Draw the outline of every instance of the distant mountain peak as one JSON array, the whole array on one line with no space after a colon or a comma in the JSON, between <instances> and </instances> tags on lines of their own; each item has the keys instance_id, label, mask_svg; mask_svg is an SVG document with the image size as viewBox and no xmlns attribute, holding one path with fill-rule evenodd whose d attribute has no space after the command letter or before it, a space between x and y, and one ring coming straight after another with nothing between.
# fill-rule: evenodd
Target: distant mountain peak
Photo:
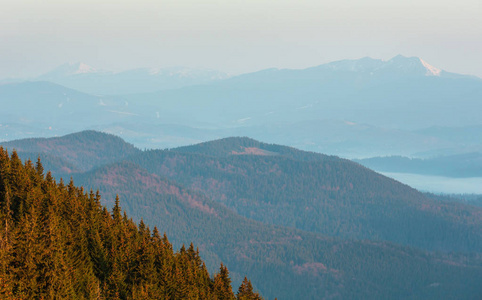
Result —
<instances>
[{"instance_id":1,"label":"distant mountain peak","mask_svg":"<svg viewBox=\"0 0 482 300\"><path fill-rule=\"evenodd\" d=\"M100 71L94 67L82 62L69 62L58 67L49 73L54 73L60 75L66 76L79 74L96 73Z\"/></svg>"},{"instance_id":2,"label":"distant mountain peak","mask_svg":"<svg viewBox=\"0 0 482 300\"><path fill-rule=\"evenodd\" d=\"M95 68L91 66L81 62L81 63L74 64L75 67L75 71L71 74L80 74L91 73L95 73L99 71Z\"/></svg>"},{"instance_id":3,"label":"distant mountain peak","mask_svg":"<svg viewBox=\"0 0 482 300\"><path fill-rule=\"evenodd\" d=\"M420 61L422 64L427 70L426 76L440 76L442 70L433 66L429 64L425 61L421 59L420 60Z\"/></svg>"},{"instance_id":4,"label":"distant mountain peak","mask_svg":"<svg viewBox=\"0 0 482 300\"><path fill-rule=\"evenodd\" d=\"M359 59L348 59L336 61L319 66L314 68L326 68L335 71L361 72L367 71L371 71L375 69L380 67L383 63L383 61L379 59L374 59L370 57L364 57Z\"/></svg>"},{"instance_id":5,"label":"distant mountain peak","mask_svg":"<svg viewBox=\"0 0 482 300\"><path fill-rule=\"evenodd\" d=\"M383 68L391 68L400 72L428 76L441 76L442 70L438 68L431 65L422 59L418 57L407 57L399 54L386 62Z\"/></svg>"},{"instance_id":6,"label":"distant mountain peak","mask_svg":"<svg viewBox=\"0 0 482 300\"><path fill-rule=\"evenodd\" d=\"M425 61L418 57L407 57L400 54L388 60L375 59L370 57L365 57L358 59L349 59L336 61L318 66L313 68L319 69L323 69L338 72L345 72L368 73L373 74L379 72L383 73L387 72L394 74L406 74L420 76L441 76L443 71L440 69L431 65Z\"/></svg>"},{"instance_id":7,"label":"distant mountain peak","mask_svg":"<svg viewBox=\"0 0 482 300\"><path fill-rule=\"evenodd\" d=\"M99 73L100 70L85 63L81 62L70 62L59 66L43 75L39 77L42 79L45 78L47 79L54 78L59 78L83 74L90 74Z\"/></svg>"}]
</instances>

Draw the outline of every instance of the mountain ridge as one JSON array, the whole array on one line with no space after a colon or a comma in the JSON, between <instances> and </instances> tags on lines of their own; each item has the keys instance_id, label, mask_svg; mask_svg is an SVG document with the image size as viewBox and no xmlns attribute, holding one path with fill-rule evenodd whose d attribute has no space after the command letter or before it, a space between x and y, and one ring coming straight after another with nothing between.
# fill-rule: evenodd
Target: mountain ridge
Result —
<instances>
[{"instance_id":1,"label":"mountain ridge","mask_svg":"<svg viewBox=\"0 0 482 300\"><path fill-rule=\"evenodd\" d=\"M403 63L399 64L391 60L385 63L381 62L386 67L364 72L334 71L324 66L299 70L268 70L236 76L225 80L201 86L191 86L176 90L126 96L131 100L141 101L147 105L154 105L163 98L163 109L158 117L169 122L181 122L195 126L202 122L224 127L256 126L270 124L301 122L305 120L326 119L349 120L356 123L365 123L381 127L410 130L433 126L466 126L480 123L478 117L472 108L480 106L479 99L482 94L482 82L480 78L453 75L441 71L440 76L426 76L427 69L418 58L402 58Z\"/></svg>"},{"instance_id":2,"label":"mountain ridge","mask_svg":"<svg viewBox=\"0 0 482 300\"><path fill-rule=\"evenodd\" d=\"M53 136L88 129L106 130L121 135L144 148L169 147L226 136L247 135L268 141L353 157L365 157L395 154L409 156L418 153L448 149L455 152L460 144L430 136L418 130L435 126L465 128L480 125L479 111L482 92L482 81L478 79L448 76L443 72L438 76L426 76L427 69L418 58L412 58L418 71L417 76L396 75L397 67L392 65L393 72L384 71L371 76L369 71L389 62L367 58L358 61L366 71L360 73L348 71L338 72L316 67L302 70L273 70L243 75L200 85L191 85L158 92L149 91L142 88L143 80L137 83L140 93L114 96L104 96L81 93L47 83L35 83L44 87L33 88L34 83L0 85L0 100L5 107L0 116L5 124L0 130L2 140L37 135ZM368 124L371 129L357 126L343 128L338 124L324 124L315 120L344 120L357 124ZM174 124L191 127L195 129L181 131L168 129L162 124ZM356 60L340 62L349 70ZM267 134L263 135L263 129L268 129L276 139ZM341 130L348 135L337 136L336 130ZM156 136L157 130L162 130L163 137ZM25 112L23 106L30 106L34 108ZM399 58L406 61L409 67L411 58ZM389 132L400 136L400 141ZM197 139L198 134L205 136Z\"/></svg>"},{"instance_id":3,"label":"mountain ridge","mask_svg":"<svg viewBox=\"0 0 482 300\"><path fill-rule=\"evenodd\" d=\"M152 92L160 90L181 88L185 86L203 84L228 78L227 74L216 70L195 68L180 67L160 68L137 68L116 72L99 70L84 63L67 63L30 80L43 81L51 81L58 84L87 93L98 95L106 95L127 94L145 92Z\"/></svg>"}]
</instances>

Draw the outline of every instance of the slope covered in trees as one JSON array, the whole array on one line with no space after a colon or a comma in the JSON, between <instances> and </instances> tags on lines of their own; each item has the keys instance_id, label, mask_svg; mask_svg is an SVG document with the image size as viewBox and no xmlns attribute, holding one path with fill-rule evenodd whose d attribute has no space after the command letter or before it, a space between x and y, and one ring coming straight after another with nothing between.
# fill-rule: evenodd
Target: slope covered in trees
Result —
<instances>
[{"instance_id":1,"label":"slope covered in trees","mask_svg":"<svg viewBox=\"0 0 482 300\"><path fill-rule=\"evenodd\" d=\"M225 205L243 216L267 223L281 225L345 238L385 240L430 250L478 252L482 247L482 210L456 203L433 200L411 188L350 161L331 156L301 151L292 148L265 144L243 138L231 138L168 151L147 151L128 159L151 172L175 181L216 201Z\"/></svg>"},{"instance_id":2,"label":"slope covered in trees","mask_svg":"<svg viewBox=\"0 0 482 300\"><path fill-rule=\"evenodd\" d=\"M64 174L77 171L86 171L98 166L125 158L130 155L140 153L140 150L118 137L113 135L89 130L54 138L33 138L3 142L1 145L8 149L15 149L21 158L28 158L35 154L35 160L38 155L46 158L46 162L45 167L52 167L53 169L48 168L58 174ZM59 158L67 163L68 170L64 170L55 162L51 158L54 157Z\"/></svg>"},{"instance_id":3,"label":"slope covered in trees","mask_svg":"<svg viewBox=\"0 0 482 300\"><path fill-rule=\"evenodd\" d=\"M177 152L203 154L208 156L221 157L227 157L235 155L248 155L271 156L279 156L301 161L338 161L343 159L335 156L330 156L313 152L301 151L297 149L290 147L272 144L263 143L247 137L231 137L227 138L201 143L195 145L176 148L171 150Z\"/></svg>"},{"instance_id":4,"label":"slope covered in trees","mask_svg":"<svg viewBox=\"0 0 482 300\"><path fill-rule=\"evenodd\" d=\"M149 172L132 163L121 162L109 165L78 176L76 180L89 187L100 188L105 202L112 204L117 192L130 215L143 219L146 224L155 224L166 231L172 243L179 245L184 240L190 240L197 244L210 270L214 270L221 260L229 267L234 282L239 285L246 273L253 279L254 287L270 299L319 299L327 298L352 299L386 299L400 297L415 299L436 299L446 295L456 295L463 293L469 297L481 293L478 284L482 278L482 270L476 257L463 256L459 257L439 254L435 255L385 242L347 241L289 228L267 225L244 218L199 193L184 188L176 183ZM434 282L438 289L430 287Z\"/></svg>"},{"instance_id":5,"label":"slope covered in trees","mask_svg":"<svg viewBox=\"0 0 482 300\"><path fill-rule=\"evenodd\" d=\"M184 246L176 254L166 236L162 236L156 227L152 230L141 221L138 226L122 212L117 198L112 213L100 205L100 194L86 193L82 187L78 188L71 181L67 186L61 181L57 184L49 172L45 177L40 161L34 166L30 160L23 164L14 151L11 157L0 147L0 257L0 299L232 299L236 299L230 284L229 272L223 264L214 278L210 276L196 249L191 245L187 250ZM247 285L248 281L240 288L239 299L252 299L261 299Z\"/></svg>"}]
</instances>

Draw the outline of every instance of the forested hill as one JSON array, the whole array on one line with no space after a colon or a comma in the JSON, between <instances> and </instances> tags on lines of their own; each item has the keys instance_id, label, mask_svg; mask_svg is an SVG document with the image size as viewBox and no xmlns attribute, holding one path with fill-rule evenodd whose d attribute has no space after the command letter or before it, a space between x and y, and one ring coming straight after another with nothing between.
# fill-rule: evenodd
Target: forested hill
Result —
<instances>
[{"instance_id":1,"label":"forested hill","mask_svg":"<svg viewBox=\"0 0 482 300\"><path fill-rule=\"evenodd\" d=\"M231 137L202 143L194 145L175 148L173 151L187 153L194 153L218 157L226 157L234 155L248 155L271 156L280 156L303 161L332 160L340 160L340 158L335 156L330 156L313 152L302 151L291 147L265 143L246 137Z\"/></svg>"},{"instance_id":2,"label":"forested hill","mask_svg":"<svg viewBox=\"0 0 482 300\"><path fill-rule=\"evenodd\" d=\"M44 166L56 174L63 174L89 170L97 166L116 161L140 152L137 148L114 135L89 130L54 138L33 138L3 142L1 145L8 149L15 149L21 158L25 159L40 156L45 157ZM55 157L65 162L64 165L67 169L62 169L58 162L49 159L46 157Z\"/></svg>"},{"instance_id":3,"label":"forested hill","mask_svg":"<svg viewBox=\"0 0 482 300\"><path fill-rule=\"evenodd\" d=\"M236 299L230 284L229 272L223 264L214 278L210 276L197 251L192 244L189 248L182 247L176 254L166 236L162 236L156 227L152 230L141 221L138 226L122 212L118 199L111 212L100 205L100 194L86 193L82 187L78 188L71 181L67 186L61 181L57 184L49 173L44 177L43 167L39 161L35 166L29 161L23 164L14 151L11 157L0 147L0 299ZM260 299L259 295L253 292L251 284L246 278L237 294L237 299Z\"/></svg>"},{"instance_id":4,"label":"forested hill","mask_svg":"<svg viewBox=\"0 0 482 300\"><path fill-rule=\"evenodd\" d=\"M452 251L479 251L482 246L482 210L459 204L433 200L407 186L372 171L358 164L336 157L301 151L292 148L274 145L269 148L264 144L244 138L231 138L168 151L148 151L128 158L132 162L141 166L150 172L175 181L212 199L225 205L243 216L266 223L286 226L333 236L361 239L386 240L429 250ZM242 155L226 153L241 152L243 147L261 149L257 152ZM275 153L286 153L291 151L295 155L259 155L260 150Z\"/></svg>"}]
</instances>

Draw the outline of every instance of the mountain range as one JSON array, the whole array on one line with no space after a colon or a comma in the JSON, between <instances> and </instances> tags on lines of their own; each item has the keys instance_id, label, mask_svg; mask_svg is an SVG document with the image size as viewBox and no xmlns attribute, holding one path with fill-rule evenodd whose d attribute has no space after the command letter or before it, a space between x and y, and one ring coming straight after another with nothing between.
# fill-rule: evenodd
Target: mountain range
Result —
<instances>
[{"instance_id":1,"label":"mountain range","mask_svg":"<svg viewBox=\"0 0 482 300\"><path fill-rule=\"evenodd\" d=\"M301 70L281 70L273 69L237 76L208 85L187 87L179 90L162 91L150 94L130 95L125 98L131 101L135 99L153 107L158 103L162 103L162 111L159 111L159 118L169 122L181 121L186 125L212 124L230 126L290 123L320 119L336 119L388 128L409 129L418 129L431 126L465 126L479 124L479 117L474 109L480 106L480 98L482 91L482 80L475 77L454 75L442 72L437 76L431 73L427 76L428 70L419 58L409 58L398 56L386 62L370 59L364 59L353 61L342 61Z\"/></svg>"},{"instance_id":2,"label":"mountain range","mask_svg":"<svg viewBox=\"0 0 482 300\"><path fill-rule=\"evenodd\" d=\"M173 89L191 85L203 84L228 78L228 75L220 71L182 67L160 68L141 68L117 72L100 70L84 63L68 63L58 67L51 71L32 79L36 81L48 81L73 89L96 95L129 94L147 92L153 92L165 89Z\"/></svg>"},{"instance_id":3,"label":"mountain range","mask_svg":"<svg viewBox=\"0 0 482 300\"><path fill-rule=\"evenodd\" d=\"M114 136L92 131L86 131L57 138L20 140L1 144L9 149L17 149L19 156L35 160L46 155L56 177L73 177L76 183L101 192L103 205L113 206L116 193L120 196L122 207L133 217L166 232L175 248L192 241L199 246L200 253L211 271L222 261L230 269L235 285L247 274L266 298L290 299L297 298L310 299L331 298L348 299L399 298L422 299L457 298L476 298L481 295L482 263L480 259L482 210L474 206L430 197L348 160L273 144L266 144L247 138L228 138L175 149L142 151ZM62 168L63 161L70 167Z\"/></svg>"},{"instance_id":4,"label":"mountain range","mask_svg":"<svg viewBox=\"0 0 482 300\"><path fill-rule=\"evenodd\" d=\"M153 92L166 89L174 89L192 85L206 84L212 82L226 79L231 76L221 71L208 69L181 67L155 68L141 68L129 69L122 71L110 71L97 68L82 62L70 62L59 66L41 75L27 78L8 78L0 79L0 85L30 81L36 82L45 81L57 84L72 89L97 96L101 96Z\"/></svg>"},{"instance_id":5,"label":"mountain range","mask_svg":"<svg viewBox=\"0 0 482 300\"><path fill-rule=\"evenodd\" d=\"M451 73L432 66L419 58L398 56L386 61L369 58L339 61L301 70L271 69L231 77L215 71L183 69L155 70L140 69L117 73L102 71L84 64L68 64L30 81L0 84L0 101L4 108L0 113L0 141L37 136L51 137L88 129L93 129L116 134L142 148L170 148L230 136L249 136L269 142L286 144L307 150L358 158L391 155L414 157L456 154L481 151L482 145L470 135L481 126L479 114L482 91L482 80L476 77Z\"/></svg>"}]
</instances>

